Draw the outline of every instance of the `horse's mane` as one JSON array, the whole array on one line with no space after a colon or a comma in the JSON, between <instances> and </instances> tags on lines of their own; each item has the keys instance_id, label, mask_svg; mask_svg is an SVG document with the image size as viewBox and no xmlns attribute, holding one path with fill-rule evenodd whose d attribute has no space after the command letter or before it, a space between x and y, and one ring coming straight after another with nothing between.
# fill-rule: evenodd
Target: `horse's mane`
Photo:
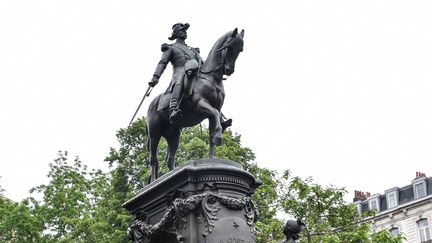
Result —
<instances>
[{"instance_id":1,"label":"horse's mane","mask_svg":"<svg viewBox=\"0 0 432 243\"><path fill-rule=\"evenodd\" d=\"M209 73L213 71L222 63L220 59L222 55L217 55L218 49L220 49L225 43L228 38L228 37L232 35L233 31L228 32L218 39L210 51L202 67L201 68L201 72L205 73Z\"/></svg>"}]
</instances>

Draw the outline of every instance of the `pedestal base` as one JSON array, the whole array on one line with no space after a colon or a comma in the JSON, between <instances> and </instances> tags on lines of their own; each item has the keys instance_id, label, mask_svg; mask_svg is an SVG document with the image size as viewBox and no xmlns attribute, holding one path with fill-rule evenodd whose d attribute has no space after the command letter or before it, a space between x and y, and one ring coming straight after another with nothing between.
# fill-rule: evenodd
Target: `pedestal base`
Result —
<instances>
[{"instance_id":1,"label":"pedestal base","mask_svg":"<svg viewBox=\"0 0 432 243\"><path fill-rule=\"evenodd\" d=\"M168 173L139 191L136 196L123 205L132 213L134 219L128 231L129 238L134 242L153 243L157 242L172 243L249 243L254 242L253 224L258 216L250 197L261 183L254 178L251 174L243 170L239 164L232 161L217 159L201 159L203 160L192 161Z\"/></svg>"}]
</instances>

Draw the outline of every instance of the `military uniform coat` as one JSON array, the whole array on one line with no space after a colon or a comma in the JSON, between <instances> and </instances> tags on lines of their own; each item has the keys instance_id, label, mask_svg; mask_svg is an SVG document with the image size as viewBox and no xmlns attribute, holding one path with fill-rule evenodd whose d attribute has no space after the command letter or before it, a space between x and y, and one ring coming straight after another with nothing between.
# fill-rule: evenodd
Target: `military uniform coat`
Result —
<instances>
[{"instance_id":1,"label":"military uniform coat","mask_svg":"<svg viewBox=\"0 0 432 243\"><path fill-rule=\"evenodd\" d=\"M168 63L171 62L173 69L173 73L171 82L168 88L165 93L171 93L175 84L183 82L185 74L185 63L189 60L196 59L200 64L202 59L199 54L195 49L188 46L182 41L177 40L175 43L169 45L164 43L161 48L163 53L161 59L156 68L154 75L160 77L164 71Z\"/></svg>"}]
</instances>

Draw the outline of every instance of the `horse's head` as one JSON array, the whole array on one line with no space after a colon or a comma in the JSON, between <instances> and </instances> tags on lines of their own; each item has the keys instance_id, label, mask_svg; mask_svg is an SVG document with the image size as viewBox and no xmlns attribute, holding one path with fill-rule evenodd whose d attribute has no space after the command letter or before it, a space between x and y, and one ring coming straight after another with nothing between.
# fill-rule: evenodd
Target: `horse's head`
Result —
<instances>
[{"instance_id":1,"label":"horse's head","mask_svg":"<svg viewBox=\"0 0 432 243\"><path fill-rule=\"evenodd\" d=\"M226 37L227 37L224 44L216 51L218 51L222 52L223 75L224 74L229 76L234 72L235 68L235 63L239 53L243 51L243 46L244 42L243 40L244 34L244 30L242 30L239 34L237 28L235 28L235 30L227 34Z\"/></svg>"},{"instance_id":2,"label":"horse's head","mask_svg":"<svg viewBox=\"0 0 432 243\"><path fill-rule=\"evenodd\" d=\"M208 57L202 69L202 72L208 73L217 71L220 76L225 75L230 75L234 72L235 68L235 63L239 53L243 51L243 47L244 41L243 42L244 34L244 29L239 33L237 27L234 30L227 33L220 38L216 43L210 52Z\"/></svg>"}]
</instances>

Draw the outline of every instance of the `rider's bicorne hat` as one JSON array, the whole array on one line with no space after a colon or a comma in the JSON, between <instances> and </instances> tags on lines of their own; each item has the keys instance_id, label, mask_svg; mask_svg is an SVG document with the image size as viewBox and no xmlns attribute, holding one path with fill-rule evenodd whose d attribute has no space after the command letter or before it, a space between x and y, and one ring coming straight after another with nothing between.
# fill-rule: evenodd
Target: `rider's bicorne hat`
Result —
<instances>
[{"instance_id":1,"label":"rider's bicorne hat","mask_svg":"<svg viewBox=\"0 0 432 243\"><path fill-rule=\"evenodd\" d=\"M177 31L181 30L184 29L182 30L186 30L188 29L190 25L187 23L183 24L181 23L177 23L173 25L172 28L173 31L171 37L167 38L170 40L174 40L178 37L176 35Z\"/></svg>"}]
</instances>

